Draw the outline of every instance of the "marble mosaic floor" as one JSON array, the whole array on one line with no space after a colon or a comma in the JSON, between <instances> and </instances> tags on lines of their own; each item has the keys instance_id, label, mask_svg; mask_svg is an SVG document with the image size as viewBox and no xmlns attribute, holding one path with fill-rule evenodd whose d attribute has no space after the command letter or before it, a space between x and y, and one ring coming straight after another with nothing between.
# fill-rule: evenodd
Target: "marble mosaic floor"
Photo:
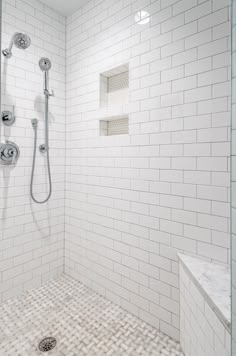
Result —
<instances>
[{"instance_id":1,"label":"marble mosaic floor","mask_svg":"<svg viewBox=\"0 0 236 356\"><path fill-rule=\"evenodd\" d=\"M96 356L105 355L124 356L129 355L183 356L178 344L152 327L102 297L82 284L70 278L64 276L48 283L42 287L28 292L23 296L9 300L0 306L0 356L37 356L41 355L66 356ZM57 346L52 351L43 353L38 350L38 344L43 337L52 336L57 339Z\"/></svg>"}]
</instances>

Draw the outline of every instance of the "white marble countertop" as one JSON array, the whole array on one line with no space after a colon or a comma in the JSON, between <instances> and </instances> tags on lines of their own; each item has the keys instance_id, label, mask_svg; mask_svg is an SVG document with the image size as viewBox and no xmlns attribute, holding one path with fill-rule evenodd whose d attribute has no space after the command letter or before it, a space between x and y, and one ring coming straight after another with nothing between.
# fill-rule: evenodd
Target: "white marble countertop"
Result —
<instances>
[{"instance_id":1,"label":"white marble countertop","mask_svg":"<svg viewBox=\"0 0 236 356\"><path fill-rule=\"evenodd\" d=\"M219 265L215 263L207 262L198 258L193 257L188 255L178 254L180 261L191 276L193 280L198 287L200 291L213 309L219 318L228 329L230 329L231 321L231 298L230 275L230 267L227 265Z\"/></svg>"}]
</instances>

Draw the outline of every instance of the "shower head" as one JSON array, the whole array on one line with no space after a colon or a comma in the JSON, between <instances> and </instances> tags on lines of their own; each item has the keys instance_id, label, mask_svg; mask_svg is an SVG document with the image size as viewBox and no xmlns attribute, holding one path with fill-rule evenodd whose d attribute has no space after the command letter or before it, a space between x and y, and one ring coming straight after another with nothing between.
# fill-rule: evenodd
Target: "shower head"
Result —
<instances>
[{"instance_id":1,"label":"shower head","mask_svg":"<svg viewBox=\"0 0 236 356\"><path fill-rule=\"evenodd\" d=\"M30 46L31 42L31 40L29 36L25 34L21 33L16 33L13 37L13 41L15 46L20 49L24 49L24 50L28 48Z\"/></svg>"},{"instance_id":2,"label":"shower head","mask_svg":"<svg viewBox=\"0 0 236 356\"><path fill-rule=\"evenodd\" d=\"M44 58L44 57L40 59L39 62L39 66L41 70L41 71L46 72L48 72L51 68L51 62L48 58Z\"/></svg>"},{"instance_id":3,"label":"shower head","mask_svg":"<svg viewBox=\"0 0 236 356\"><path fill-rule=\"evenodd\" d=\"M7 48L2 51L3 55L7 58L11 58L12 54L12 48L14 44L17 48L25 50L26 49L30 46L31 42L31 40L29 36L23 33L15 33L12 38L10 44L9 48Z\"/></svg>"}]
</instances>

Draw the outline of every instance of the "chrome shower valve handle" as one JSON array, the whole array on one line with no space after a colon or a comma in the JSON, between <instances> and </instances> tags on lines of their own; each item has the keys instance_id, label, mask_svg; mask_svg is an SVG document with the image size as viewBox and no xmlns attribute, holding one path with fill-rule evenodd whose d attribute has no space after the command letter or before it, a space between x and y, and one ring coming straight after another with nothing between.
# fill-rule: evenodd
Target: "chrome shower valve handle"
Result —
<instances>
[{"instance_id":1,"label":"chrome shower valve handle","mask_svg":"<svg viewBox=\"0 0 236 356\"><path fill-rule=\"evenodd\" d=\"M0 163L4 165L15 165L18 159L19 159L20 153L19 147L14 143L9 141L6 141L6 143L0 144Z\"/></svg>"}]
</instances>

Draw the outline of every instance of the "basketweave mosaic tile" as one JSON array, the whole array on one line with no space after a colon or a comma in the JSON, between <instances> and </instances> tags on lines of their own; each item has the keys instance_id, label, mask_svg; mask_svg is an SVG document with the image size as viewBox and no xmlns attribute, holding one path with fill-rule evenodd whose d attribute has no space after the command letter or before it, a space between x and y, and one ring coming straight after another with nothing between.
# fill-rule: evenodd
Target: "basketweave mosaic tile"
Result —
<instances>
[{"instance_id":1,"label":"basketweave mosaic tile","mask_svg":"<svg viewBox=\"0 0 236 356\"><path fill-rule=\"evenodd\" d=\"M183 356L178 343L161 333L151 326L137 318L80 283L66 276L62 276L56 280L50 281L40 288L29 291L23 296L11 299L0 306L0 356L37 356L41 355L66 356L99 356L105 355L124 356L128 355L137 356L141 355L170 356ZM39 346L41 339L43 347L54 346L51 351L40 351ZM45 338L49 338L49 343L45 343Z\"/></svg>"}]
</instances>

